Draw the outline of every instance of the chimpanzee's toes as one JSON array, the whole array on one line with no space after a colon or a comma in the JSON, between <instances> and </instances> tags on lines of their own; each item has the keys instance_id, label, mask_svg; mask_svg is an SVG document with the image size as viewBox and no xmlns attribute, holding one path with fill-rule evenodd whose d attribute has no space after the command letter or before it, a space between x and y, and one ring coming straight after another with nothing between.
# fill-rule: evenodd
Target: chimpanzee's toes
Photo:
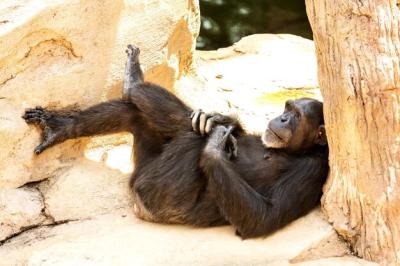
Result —
<instances>
[{"instance_id":1,"label":"chimpanzee's toes","mask_svg":"<svg viewBox=\"0 0 400 266\"><path fill-rule=\"evenodd\" d=\"M241 237L241 233L237 230L235 230L235 235L239 237Z\"/></svg>"},{"instance_id":2,"label":"chimpanzee's toes","mask_svg":"<svg viewBox=\"0 0 400 266\"><path fill-rule=\"evenodd\" d=\"M237 158L238 154L237 140L236 139L231 133L229 136L229 142L230 144L228 148L229 157L233 158Z\"/></svg>"},{"instance_id":3,"label":"chimpanzee's toes","mask_svg":"<svg viewBox=\"0 0 400 266\"><path fill-rule=\"evenodd\" d=\"M48 144L44 142L43 142L40 144L36 147L35 147L34 152L37 156L38 155L41 153L47 148Z\"/></svg>"},{"instance_id":4,"label":"chimpanzee's toes","mask_svg":"<svg viewBox=\"0 0 400 266\"><path fill-rule=\"evenodd\" d=\"M128 56L138 57L140 53L140 49L137 46L129 44L127 47L127 48L126 52Z\"/></svg>"},{"instance_id":5,"label":"chimpanzee's toes","mask_svg":"<svg viewBox=\"0 0 400 266\"><path fill-rule=\"evenodd\" d=\"M42 117L44 113L44 110L42 109L37 108L33 109L27 109L22 117L28 123L38 123L40 122Z\"/></svg>"},{"instance_id":6,"label":"chimpanzee's toes","mask_svg":"<svg viewBox=\"0 0 400 266\"><path fill-rule=\"evenodd\" d=\"M47 122L51 117L51 112L49 112L43 108L41 107L37 107L33 109L27 109L22 117L28 124L36 124L43 128L45 127Z\"/></svg>"}]
</instances>

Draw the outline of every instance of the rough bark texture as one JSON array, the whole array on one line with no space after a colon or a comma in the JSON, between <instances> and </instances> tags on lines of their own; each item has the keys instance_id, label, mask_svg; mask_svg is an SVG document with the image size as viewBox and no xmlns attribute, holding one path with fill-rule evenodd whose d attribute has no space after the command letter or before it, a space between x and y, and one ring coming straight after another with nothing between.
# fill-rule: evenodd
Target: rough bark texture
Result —
<instances>
[{"instance_id":1,"label":"rough bark texture","mask_svg":"<svg viewBox=\"0 0 400 266\"><path fill-rule=\"evenodd\" d=\"M400 264L400 181L400 80L399 0L350 0L328 1L306 0L309 19L313 29L318 62L319 81L325 103L324 109L330 150L331 175L325 189L323 200L323 209L338 232L351 243L356 253L364 258L382 263L383 265Z\"/></svg>"}]
</instances>

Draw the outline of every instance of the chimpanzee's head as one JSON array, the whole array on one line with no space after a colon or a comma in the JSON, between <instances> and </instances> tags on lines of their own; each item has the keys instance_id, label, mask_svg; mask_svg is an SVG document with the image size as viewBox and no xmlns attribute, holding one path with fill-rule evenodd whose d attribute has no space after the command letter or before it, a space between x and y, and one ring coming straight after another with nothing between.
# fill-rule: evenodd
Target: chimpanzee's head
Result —
<instances>
[{"instance_id":1,"label":"chimpanzee's head","mask_svg":"<svg viewBox=\"0 0 400 266\"><path fill-rule=\"evenodd\" d=\"M305 151L315 145L327 145L323 115L323 104L315 99L305 98L293 100L288 100L285 105L285 109L282 115L279 116L270 121L267 129L263 135L262 140L265 145L270 148L275 148L284 149L290 152L300 152Z\"/></svg>"}]
</instances>

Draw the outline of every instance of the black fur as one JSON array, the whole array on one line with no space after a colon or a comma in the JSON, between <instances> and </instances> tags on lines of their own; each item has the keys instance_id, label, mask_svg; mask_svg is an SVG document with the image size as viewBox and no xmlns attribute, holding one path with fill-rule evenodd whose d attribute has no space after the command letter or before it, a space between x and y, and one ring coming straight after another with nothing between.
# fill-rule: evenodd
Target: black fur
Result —
<instances>
[{"instance_id":1,"label":"black fur","mask_svg":"<svg viewBox=\"0 0 400 266\"><path fill-rule=\"evenodd\" d=\"M236 229L238 234L243 238L255 237L269 234L280 228L314 208L319 202L328 169L328 150L326 145L315 145L300 152L294 152L287 149L266 149L259 136L245 134L236 120L226 117L220 125L215 126L209 136L203 136L193 131L191 118L192 110L172 94L157 85L142 82L143 75L140 69L137 57L139 53L129 52L138 48L129 47L123 100L115 100L99 104L82 111L67 113L46 110L40 107L27 110L23 117L27 122L39 125L43 131L43 142L34 150L38 154L47 148L67 139L126 131L131 132L135 139L134 151L135 169L130 182L135 198L137 216L147 220L166 223L179 223L200 226L210 226L231 223ZM236 141L237 156L228 155L226 146L232 145L232 140ZM232 133L227 132L227 127L230 123L236 127Z\"/></svg>"}]
</instances>

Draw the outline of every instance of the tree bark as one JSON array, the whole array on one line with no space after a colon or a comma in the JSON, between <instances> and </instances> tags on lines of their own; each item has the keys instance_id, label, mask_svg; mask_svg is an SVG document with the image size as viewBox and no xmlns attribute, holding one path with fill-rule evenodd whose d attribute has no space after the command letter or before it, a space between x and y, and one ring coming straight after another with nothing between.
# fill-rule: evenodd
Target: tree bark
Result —
<instances>
[{"instance_id":1,"label":"tree bark","mask_svg":"<svg viewBox=\"0 0 400 266\"><path fill-rule=\"evenodd\" d=\"M400 264L400 91L400 65L399 14L400 0L306 0L308 16L313 30L318 62L318 72L319 82L324 100L324 112L330 150L330 176L325 186L322 207L329 220L340 235L350 242L355 252L364 258L387 265Z\"/></svg>"}]
</instances>

